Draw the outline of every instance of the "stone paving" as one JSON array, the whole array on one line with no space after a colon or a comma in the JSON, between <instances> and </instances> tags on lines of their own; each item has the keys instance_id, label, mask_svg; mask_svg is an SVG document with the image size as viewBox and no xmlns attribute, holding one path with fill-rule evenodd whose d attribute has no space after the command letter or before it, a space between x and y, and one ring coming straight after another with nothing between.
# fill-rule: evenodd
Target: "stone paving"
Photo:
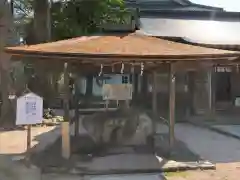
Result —
<instances>
[{"instance_id":1,"label":"stone paving","mask_svg":"<svg viewBox=\"0 0 240 180\"><path fill-rule=\"evenodd\" d=\"M175 129L176 137L179 139L184 141L191 150L201 156L201 157L209 159L211 161L216 163L216 170L201 171L197 170L198 171L190 171L182 173L176 173L167 177L168 180L228 180L239 180L240 172L240 145L239 140L218 133L205 128L201 128L187 124L177 124Z\"/></svg>"},{"instance_id":2,"label":"stone paving","mask_svg":"<svg viewBox=\"0 0 240 180\"><path fill-rule=\"evenodd\" d=\"M200 116L191 117L190 122L195 125L201 127L207 128L214 131L224 135L226 135L240 140L240 125L239 116L235 115L216 115L214 119L212 120L207 119L206 117Z\"/></svg>"},{"instance_id":3,"label":"stone paving","mask_svg":"<svg viewBox=\"0 0 240 180\"><path fill-rule=\"evenodd\" d=\"M239 138L240 140L240 125L212 125L212 127L219 130L229 134L232 135L233 135Z\"/></svg>"},{"instance_id":4,"label":"stone paving","mask_svg":"<svg viewBox=\"0 0 240 180\"><path fill-rule=\"evenodd\" d=\"M176 137L181 140L184 141L191 150L202 157L203 159L207 159L215 163L221 163L240 162L240 145L239 140L217 133L207 129L198 127L186 123L184 124L177 124L175 129Z\"/></svg>"}]
</instances>

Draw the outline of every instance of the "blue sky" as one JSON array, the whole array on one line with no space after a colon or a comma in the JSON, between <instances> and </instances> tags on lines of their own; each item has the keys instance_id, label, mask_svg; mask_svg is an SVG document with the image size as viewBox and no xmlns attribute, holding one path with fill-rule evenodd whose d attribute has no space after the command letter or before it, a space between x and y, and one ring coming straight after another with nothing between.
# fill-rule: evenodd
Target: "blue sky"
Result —
<instances>
[{"instance_id":1,"label":"blue sky","mask_svg":"<svg viewBox=\"0 0 240 180\"><path fill-rule=\"evenodd\" d=\"M224 8L227 11L233 11L240 12L240 0L191 0L192 2L205 5L220 7Z\"/></svg>"}]
</instances>

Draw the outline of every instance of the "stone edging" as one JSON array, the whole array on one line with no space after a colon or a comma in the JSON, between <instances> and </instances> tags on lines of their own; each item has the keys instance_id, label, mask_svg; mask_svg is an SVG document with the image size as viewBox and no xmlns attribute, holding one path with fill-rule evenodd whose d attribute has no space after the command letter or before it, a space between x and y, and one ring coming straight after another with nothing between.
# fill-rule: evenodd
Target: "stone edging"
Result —
<instances>
[{"instance_id":1,"label":"stone edging","mask_svg":"<svg viewBox=\"0 0 240 180\"><path fill-rule=\"evenodd\" d=\"M189 123L193 125L198 127L205 128L218 133L226 136L234 138L240 140L240 137L236 135L222 130L211 126L209 125L204 124L200 123L197 123L192 121L188 121Z\"/></svg>"},{"instance_id":2,"label":"stone edging","mask_svg":"<svg viewBox=\"0 0 240 180\"><path fill-rule=\"evenodd\" d=\"M54 167L45 169L42 169L42 174L63 174L78 175L82 176L89 175L103 175L122 174L135 174L154 173L173 172L183 171L192 170L215 170L216 168L217 167L213 164L208 162L209 163L203 162L185 162L183 163L177 163L177 165L173 166L168 166L158 169L153 169L125 170L118 170L98 171L87 171L75 168L71 169Z\"/></svg>"}]
</instances>

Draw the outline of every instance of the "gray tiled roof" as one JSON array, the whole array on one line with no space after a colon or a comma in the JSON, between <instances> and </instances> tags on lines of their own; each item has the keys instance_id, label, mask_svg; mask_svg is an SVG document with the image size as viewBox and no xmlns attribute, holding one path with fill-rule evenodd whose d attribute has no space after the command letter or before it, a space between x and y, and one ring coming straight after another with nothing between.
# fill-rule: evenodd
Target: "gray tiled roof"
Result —
<instances>
[{"instance_id":1,"label":"gray tiled roof","mask_svg":"<svg viewBox=\"0 0 240 180\"><path fill-rule=\"evenodd\" d=\"M188 19L166 18L156 18L140 17L140 31L144 33L152 36L165 37L179 37L184 39L189 42L194 43L202 44L219 45L240 45L240 21L218 20L206 20Z\"/></svg>"},{"instance_id":2,"label":"gray tiled roof","mask_svg":"<svg viewBox=\"0 0 240 180\"><path fill-rule=\"evenodd\" d=\"M176 10L185 11L183 10L190 11L201 11L218 10L222 10L222 8L218 8L207 6L202 5L193 3L187 0L125 0L126 4L128 7L137 8L141 11L153 11L172 10Z\"/></svg>"}]
</instances>

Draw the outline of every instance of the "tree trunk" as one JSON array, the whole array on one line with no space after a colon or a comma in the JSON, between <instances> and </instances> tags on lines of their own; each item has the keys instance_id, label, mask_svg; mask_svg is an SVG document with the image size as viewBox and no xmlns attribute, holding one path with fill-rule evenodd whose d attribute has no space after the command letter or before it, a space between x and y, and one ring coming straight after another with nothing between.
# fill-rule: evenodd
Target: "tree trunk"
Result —
<instances>
[{"instance_id":1,"label":"tree trunk","mask_svg":"<svg viewBox=\"0 0 240 180\"><path fill-rule=\"evenodd\" d=\"M51 14L51 10L49 0L35 0L34 9L34 28L35 36L37 43L47 42L51 40L51 17L50 19Z\"/></svg>"},{"instance_id":2,"label":"tree trunk","mask_svg":"<svg viewBox=\"0 0 240 180\"><path fill-rule=\"evenodd\" d=\"M51 5L48 0L34 0L34 20L26 26L26 30L27 34L26 39L25 38L27 44L29 45L47 42L51 40Z\"/></svg>"},{"instance_id":3,"label":"tree trunk","mask_svg":"<svg viewBox=\"0 0 240 180\"><path fill-rule=\"evenodd\" d=\"M12 6L12 2L11 2L4 0L0 0L0 57L1 89L1 97L2 101L1 108L1 118L0 123L3 124L14 125L15 119L15 108L12 101L9 100L9 95L11 92L14 93L12 87L10 75L10 62L11 56L7 54L4 52L4 48L12 43L11 41L13 37L12 29L13 21Z\"/></svg>"},{"instance_id":4,"label":"tree trunk","mask_svg":"<svg viewBox=\"0 0 240 180\"><path fill-rule=\"evenodd\" d=\"M51 10L49 0L35 0L34 3L34 13L33 30L33 34L29 34L31 38L35 38L30 42L36 44L40 43L49 42L51 39L51 17L50 19L51 14ZM35 65L36 75L40 82L35 82L34 86L38 87L40 83L44 88L42 89L38 89L38 94L42 96L45 100L45 104L48 104L51 98L48 97L52 97L52 90L53 90L51 82L51 76L48 70L49 69L47 64L45 63L40 62L36 64ZM32 33L31 31L28 33Z\"/></svg>"}]
</instances>

